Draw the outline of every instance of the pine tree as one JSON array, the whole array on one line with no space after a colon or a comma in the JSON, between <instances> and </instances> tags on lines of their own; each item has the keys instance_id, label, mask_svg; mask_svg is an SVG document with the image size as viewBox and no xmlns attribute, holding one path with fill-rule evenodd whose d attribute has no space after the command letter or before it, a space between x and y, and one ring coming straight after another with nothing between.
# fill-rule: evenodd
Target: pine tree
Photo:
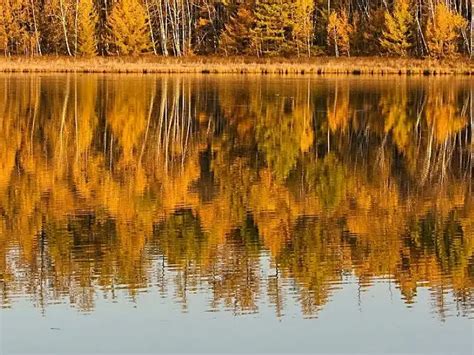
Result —
<instances>
[{"instance_id":1,"label":"pine tree","mask_svg":"<svg viewBox=\"0 0 474 355\"><path fill-rule=\"evenodd\" d=\"M254 25L255 20L251 11L244 5L240 5L235 15L231 17L222 34L219 45L221 51L228 55L249 54L251 43L251 31Z\"/></svg>"},{"instance_id":2,"label":"pine tree","mask_svg":"<svg viewBox=\"0 0 474 355\"><path fill-rule=\"evenodd\" d=\"M456 49L457 42L461 35L461 30L467 27L468 22L462 16L451 11L444 3L441 2L436 5L435 9L434 18L429 19L426 31L426 39L429 51L432 56L439 57L451 56L457 52L457 47Z\"/></svg>"},{"instance_id":3,"label":"pine tree","mask_svg":"<svg viewBox=\"0 0 474 355\"><path fill-rule=\"evenodd\" d=\"M336 11L332 11L329 16L328 20L327 31L327 40L329 47L333 49L336 57L339 57L342 53L350 57L350 36L352 32L352 26L349 24L348 17L345 11L342 11L338 13Z\"/></svg>"},{"instance_id":4,"label":"pine tree","mask_svg":"<svg viewBox=\"0 0 474 355\"><path fill-rule=\"evenodd\" d=\"M92 0L80 0L78 10L78 30L79 54L87 56L95 56L97 53L97 45L96 28L98 20L98 16L97 14Z\"/></svg>"},{"instance_id":5,"label":"pine tree","mask_svg":"<svg viewBox=\"0 0 474 355\"><path fill-rule=\"evenodd\" d=\"M385 27L380 40L381 47L389 53L404 57L407 56L412 46L411 42L412 34L412 27L414 22L414 18L409 9L410 5L409 0L395 0L393 14L386 10L385 13Z\"/></svg>"},{"instance_id":6,"label":"pine tree","mask_svg":"<svg viewBox=\"0 0 474 355\"><path fill-rule=\"evenodd\" d=\"M256 55L260 56L284 54L288 51L292 44L286 38L287 31L291 30L290 25L290 19L289 15L290 5L286 0L257 0L255 10L255 27L251 30L252 42L252 46Z\"/></svg>"},{"instance_id":7,"label":"pine tree","mask_svg":"<svg viewBox=\"0 0 474 355\"><path fill-rule=\"evenodd\" d=\"M370 16L368 21L360 21L364 25L362 34L363 38L360 48L363 54L375 55L379 54L381 49L380 40L382 37L385 21L385 13L383 9L376 9L371 12Z\"/></svg>"},{"instance_id":8,"label":"pine tree","mask_svg":"<svg viewBox=\"0 0 474 355\"><path fill-rule=\"evenodd\" d=\"M148 27L147 23L148 19L143 5L137 0L121 0L113 9L108 19L108 25L110 32L111 45L115 46L118 52L123 55L137 55L149 49L151 44L149 36Z\"/></svg>"}]
</instances>

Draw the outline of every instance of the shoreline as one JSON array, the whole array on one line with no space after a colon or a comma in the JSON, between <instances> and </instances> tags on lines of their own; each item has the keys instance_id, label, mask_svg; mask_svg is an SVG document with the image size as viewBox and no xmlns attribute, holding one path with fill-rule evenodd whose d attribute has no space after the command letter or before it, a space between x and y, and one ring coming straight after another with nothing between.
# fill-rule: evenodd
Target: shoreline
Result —
<instances>
[{"instance_id":1,"label":"shoreline","mask_svg":"<svg viewBox=\"0 0 474 355\"><path fill-rule=\"evenodd\" d=\"M426 76L435 75L459 75L474 76L474 61L467 58L459 58L442 60L380 57L355 57L345 58L325 57L303 58L266 58L244 57L184 57L186 58L144 56L140 57L108 57L78 58L47 56L34 58L20 57L0 58L0 73L112 73L161 74L239 74L286 75L290 74L307 75L422 75Z\"/></svg>"}]
</instances>

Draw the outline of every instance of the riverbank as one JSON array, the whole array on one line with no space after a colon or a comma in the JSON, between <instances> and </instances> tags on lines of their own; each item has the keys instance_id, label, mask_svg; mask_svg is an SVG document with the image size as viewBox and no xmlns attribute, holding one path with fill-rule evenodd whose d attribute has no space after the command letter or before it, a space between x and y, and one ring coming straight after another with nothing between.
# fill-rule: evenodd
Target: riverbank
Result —
<instances>
[{"instance_id":1,"label":"riverbank","mask_svg":"<svg viewBox=\"0 0 474 355\"><path fill-rule=\"evenodd\" d=\"M474 61L466 58L446 59L447 60L378 57L357 57L345 58L323 57L290 59L286 58L266 58L240 57L233 58L213 57L202 57L170 58L149 56L143 57L110 57L76 58L49 56L36 58L14 57L0 59L0 72L9 73L25 72L30 73L62 73L66 72L89 73L194 73L239 74L319 74L386 75L390 74L401 75L474 75Z\"/></svg>"}]
</instances>

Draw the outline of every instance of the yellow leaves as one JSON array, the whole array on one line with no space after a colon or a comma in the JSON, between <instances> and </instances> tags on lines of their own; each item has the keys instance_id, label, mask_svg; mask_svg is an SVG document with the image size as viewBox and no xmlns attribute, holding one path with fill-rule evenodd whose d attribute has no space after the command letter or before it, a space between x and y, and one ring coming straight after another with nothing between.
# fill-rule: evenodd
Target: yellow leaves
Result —
<instances>
[{"instance_id":1,"label":"yellow leaves","mask_svg":"<svg viewBox=\"0 0 474 355\"><path fill-rule=\"evenodd\" d=\"M78 10L78 31L79 53L86 56L93 56L97 54L97 41L96 28L98 21L98 17L97 12L94 6L93 0L80 0Z\"/></svg>"},{"instance_id":2,"label":"yellow leaves","mask_svg":"<svg viewBox=\"0 0 474 355\"><path fill-rule=\"evenodd\" d=\"M387 105L382 109L386 112L385 127L385 132L392 134L394 140L401 152L405 152L407 147L410 145L411 141L410 141L414 126L414 123L407 114L407 97L402 94L400 95L394 95L389 98L389 102L384 102L383 105Z\"/></svg>"},{"instance_id":3,"label":"yellow leaves","mask_svg":"<svg viewBox=\"0 0 474 355\"><path fill-rule=\"evenodd\" d=\"M328 101L327 105L328 111L328 121L329 129L333 132L340 131L344 132L350 118L351 113L349 107L349 91L347 87L340 91L336 83L336 90L335 88L334 98L328 97Z\"/></svg>"},{"instance_id":4,"label":"yellow leaves","mask_svg":"<svg viewBox=\"0 0 474 355\"><path fill-rule=\"evenodd\" d=\"M412 45L411 41L412 33L412 28L414 20L410 7L410 0L395 0L393 12L392 15L387 9L385 13L385 27L382 38L380 40L381 45L388 53L400 56L407 56Z\"/></svg>"},{"instance_id":5,"label":"yellow leaves","mask_svg":"<svg viewBox=\"0 0 474 355\"><path fill-rule=\"evenodd\" d=\"M197 25L200 27L205 27L210 24L210 23L209 19L200 17L197 22Z\"/></svg>"},{"instance_id":6,"label":"yellow leaves","mask_svg":"<svg viewBox=\"0 0 474 355\"><path fill-rule=\"evenodd\" d=\"M353 27L350 25L347 13L343 10L337 12L333 10L329 15L328 19L327 30L327 42L330 47L333 48L335 56L338 57L342 55L350 56L350 37L353 31Z\"/></svg>"},{"instance_id":7,"label":"yellow leaves","mask_svg":"<svg viewBox=\"0 0 474 355\"><path fill-rule=\"evenodd\" d=\"M444 2L441 1L436 4L435 9L434 18L430 17L426 30L426 39L431 56L442 57L451 56L457 52L457 41L461 35L461 30L467 28L467 20L460 15L455 13L448 8Z\"/></svg>"},{"instance_id":8,"label":"yellow leaves","mask_svg":"<svg viewBox=\"0 0 474 355\"><path fill-rule=\"evenodd\" d=\"M7 54L8 48L8 40L7 23L7 15L5 5L2 1L2 3L0 3L0 52L5 52L3 53Z\"/></svg>"},{"instance_id":9,"label":"yellow leaves","mask_svg":"<svg viewBox=\"0 0 474 355\"><path fill-rule=\"evenodd\" d=\"M26 55L30 55L34 53L34 36L28 30L28 25L29 15L25 8L24 4L20 1L8 1L2 0L2 4L0 4L0 52L5 52L6 55L15 54Z\"/></svg>"},{"instance_id":10,"label":"yellow leaves","mask_svg":"<svg viewBox=\"0 0 474 355\"><path fill-rule=\"evenodd\" d=\"M108 121L113 134L118 140L124 156L123 163L125 168L128 164L135 165L141 151L144 137L147 127L147 121L150 102L153 98L154 93L152 85L144 83L140 81L136 81L125 84L121 82L115 81L110 83L110 88L113 93L109 99L109 111L107 115Z\"/></svg>"},{"instance_id":11,"label":"yellow leaves","mask_svg":"<svg viewBox=\"0 0 474 355\"><path fill-rule=\"evenodd\" d=\"M465 117L460 116L456 115L456 111L455 108L449 105L444 105L433 110L427 118L434 127L435 136L437 141L441 143L445 142L449 137L460 131L467 125L467 121Z\"/></svg>"},{"instance_id":12,"label":"yellow leaves","mask_svg":"<svg viewBox=\"0 0 474 355\"><path fill-rule=\"evenodd\" d=\"M314 138L314 134L311 126L306 126L303 131L300 140L300 150L303 154L304 153L309 151L313 144Z\"/></svg>"},{"instance_id":13,"label":"yellow leaves","mask_svg":"<svg viewBox=\"0 0 474 355\"><path fill-rule=\"evenodd\" d=\"M108 19L108 26L110 30L111 43L115 46L120 54L125 55L137 55L149 49L151 45L147 25L149 20L142 4L137 0L121 0L114 7Z\"/></svg>"},{"instance_id":14,"label":"yellow leaves","mask_svg":"<svg viewBox=\"0 0 474 355\"><path fill-rule=\"evenodd\" d=\"M426 119L434 133L434 137L439 144L445 143L448 138L461 131L468 123L468 119L467 114L462 114L454 103L455 98L455 94L451 89L447 92L441 93L431 95L426 111Z\"/></svg>"},{"instance_id":15,"label":"yellow leaves","mask_svg":"<svg viewBox=\"0 0 474 355\"><path fill-rule=\"evenodd\" d=\"M293 35L295 39L299 56L302 51L305 55L310 56L314 33L313 16L315 5L314 0L296 0L293 4L293 11L295 16L293 30Z\"/></svg>"}]
</instances>

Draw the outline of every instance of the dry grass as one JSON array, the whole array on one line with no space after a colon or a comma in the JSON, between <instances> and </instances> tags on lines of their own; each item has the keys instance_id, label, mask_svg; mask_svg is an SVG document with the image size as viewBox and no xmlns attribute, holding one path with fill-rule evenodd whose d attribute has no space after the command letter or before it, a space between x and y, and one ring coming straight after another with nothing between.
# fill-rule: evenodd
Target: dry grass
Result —
<instances>
[{"instance_id":1,"label":"dry grass","mask_svg":"<svg viewBox=\"0 0 474 355\"><path fill-rule=\"evenodd\" d=\"M474 61L464 58L446 60L422 59L412 59L377 57L357 57L347 58L317 57L309 59L296 58L292 59L282 58L274 58L262 59L251 57L224 58L220 57L202 57L170 58L146 56L142 57L113 57L75 58L50 56L48 57L34 58L16 57L0 59L0 72L47 72L52 73L69 72L92 73L205 73L260 74L354 74L385 75L389 74L406 75L474 75Z\"/></svg>"}]
</instances>

